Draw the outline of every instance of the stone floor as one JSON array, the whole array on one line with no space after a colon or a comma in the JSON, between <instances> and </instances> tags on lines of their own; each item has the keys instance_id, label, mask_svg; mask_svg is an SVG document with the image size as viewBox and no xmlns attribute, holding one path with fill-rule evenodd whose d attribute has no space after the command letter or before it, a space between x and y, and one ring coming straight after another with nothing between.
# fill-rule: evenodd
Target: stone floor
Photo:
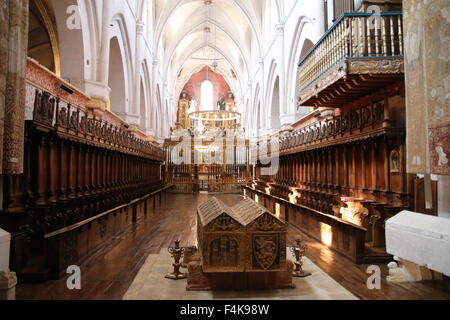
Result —
<instances>
[{"instance_id":1,"label":"stone floor","mask_svg":"<svg viewBox=\"0 0 450 320\"><path fill-rule=\"evenodd\" d=\"M186 291L187 280L178 280L176 281L165 279L164 275L172 270L171 265L173 261L166 250L162 250L159 254L150 254L146 261L123 298L125 300L199 300L219 299L234 300L232 299L260 300L358 300L355 296L340 285L314 264L308 259L304 258L304 270L312 273L312 275L306 278L294 278L295 289L263 291L219 292L214 292Z\"/></svg>"}]
</instances>

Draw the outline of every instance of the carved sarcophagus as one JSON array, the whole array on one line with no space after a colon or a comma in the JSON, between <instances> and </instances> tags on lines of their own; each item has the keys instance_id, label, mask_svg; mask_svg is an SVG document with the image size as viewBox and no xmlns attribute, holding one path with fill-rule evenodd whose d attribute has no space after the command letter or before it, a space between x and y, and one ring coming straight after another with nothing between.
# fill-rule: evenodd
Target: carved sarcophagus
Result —
<instances>
[{"instance_id":1,"label":"carved sarcophagus","mask_svg":"<svg viewBox=\"0 0 450 320\"><path fill-rule=\"evenodd\" d=\"M245 268L245 252L246 248L244 244L245 232L245 228L239 216L237 216L233 210L216 198L213 198L202 204L198 209L198 217L197 221L198 235L198 245L201 257L204 272L243 272Z\"/></svg>"},{"instance_id":2,"label":"carved sarcophagus","mask_svg":"<svg viewBox=\"0 0 450 320\"><path fill-rule=\"evenodd\" d=\"M258 204L251 199L245 199L232 208L236 215L240 216L245 226L246 240L246 246L248 249L248 254L246 260L246 272L252 272L282 271L286 270L286 245L287 227L286 223L278 218L264 207Z\"/></svg>"},{"instance_id":3,"label":"carved sarcophagus","mask_svg":"<svg viewBox=\"0 0 450 320\"><path fill-rule=\"evenodd\" d=\"M202 262L203 272L209 273L226 272L253 272L282 271L286 269L286 237L287 227L285 223L263 207L248 198L231 208L216 198L212 198L198 208L198 244Z\"/></svg>"}]
</instances>

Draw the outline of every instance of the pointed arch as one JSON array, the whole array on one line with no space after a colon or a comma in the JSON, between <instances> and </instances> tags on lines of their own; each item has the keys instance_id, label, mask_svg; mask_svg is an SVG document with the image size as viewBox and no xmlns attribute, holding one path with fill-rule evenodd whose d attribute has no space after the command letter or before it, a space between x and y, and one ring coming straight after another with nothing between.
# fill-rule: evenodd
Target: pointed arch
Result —
<instances>
[{"instance_id":1,"label":"pointed arch","mask_svg":"<svg viewBox=\"0 0 450 320\"><path fill-rule=\"evenodd\" d=\"M271 103L270 112L270 124L272 129L279 129L280 127L280 107L281 109L280 100L280 80L279 76L277 76L274 83L272 91Z\"/></svg>"},{"instance_id":2,"label":"pointed arch","mask_svg":"<svg viewBox=\"0 0 450 320\"><path fill-rule=\"evenodd\" d=\"M113 37L110 41L110 53L109 76L109 87L111 88L110 101L110 110L120 116L123 116L126 112L126 81L123 58L122 52L120 46L119 40L117 37Z\"/></svg>"}]
</instances>

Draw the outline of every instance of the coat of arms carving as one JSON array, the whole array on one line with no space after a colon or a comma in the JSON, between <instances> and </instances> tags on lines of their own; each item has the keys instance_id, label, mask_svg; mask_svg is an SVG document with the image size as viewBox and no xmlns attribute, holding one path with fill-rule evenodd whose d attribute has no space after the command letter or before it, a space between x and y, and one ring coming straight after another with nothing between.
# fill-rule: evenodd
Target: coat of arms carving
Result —
<instances>
[{"instance_id":1,"label":"coat of arms carving","mask_svg":"<svg viewBox=\"0 0 450 320\"><path fill-rule=\"evenodd\" d=\"M260 266L265 270L269 270L273 266L279 255L278 248L279 250L279 239L277 235L257 235L253 237L253 247L254 257Z\"/></svg>"}]
</instances>

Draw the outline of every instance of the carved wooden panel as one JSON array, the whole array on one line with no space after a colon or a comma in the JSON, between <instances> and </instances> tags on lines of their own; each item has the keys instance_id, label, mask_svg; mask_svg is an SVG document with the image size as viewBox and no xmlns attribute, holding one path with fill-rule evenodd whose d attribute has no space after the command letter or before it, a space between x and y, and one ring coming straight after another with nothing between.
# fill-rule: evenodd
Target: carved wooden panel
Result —
<instances>
[{"instance_id":1,"label":"carved wooden panel","mask_svg":"<svg viewBox=\"0 0 450 320\"><path fill-rule=\"evenodd\" d=\"M286 237L287 225L263 207L257 204L253 200L247 199L230 208L214 197L200 206L198 210L198 240L204 272L242 272L275 271L286 270Z\"/></svg>"}]
</instances>

